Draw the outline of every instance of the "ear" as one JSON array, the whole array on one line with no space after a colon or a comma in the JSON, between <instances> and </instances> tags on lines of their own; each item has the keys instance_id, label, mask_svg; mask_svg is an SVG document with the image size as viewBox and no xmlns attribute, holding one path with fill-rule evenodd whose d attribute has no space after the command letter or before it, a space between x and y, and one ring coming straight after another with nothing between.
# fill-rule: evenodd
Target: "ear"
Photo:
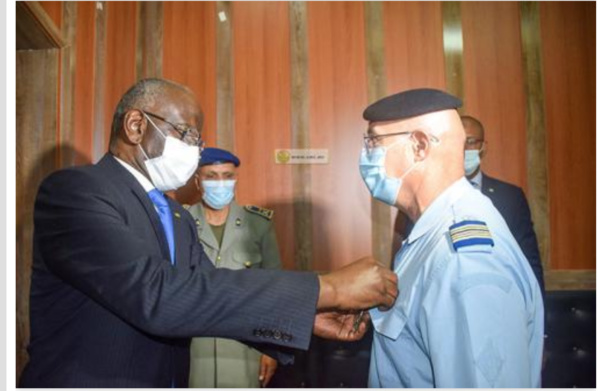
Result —
<instances>
[{"instance_id":1,"label":"ear","mask_svg":"<svg viewBox=\"0 0 598 391\"><path fill-rule=\"evenodd\" d=\"M194 175L194 182L198 191L201 192L202 192L201 181L199 173L199 169Z\"/></svg>"},{"instance_id":2,"label":"ear","mask_svg":"<svg viewBox=\"0 0 598 391\"><path fill-rule=\"evenodd\" d=\"M430 150L430 145L431 141L429 136L424 132L415 130L412 134L414 157L415 161L421 161L425 159L428 155Z\"/></svg>"},{"instance_id":3,"label":"ear","mask_svg":"<svg viewBox=\"0 0 598 391\"><path fill-rule=\"evenodd\" d=\"M136 109L126 111L123 122L123 134L126 141L131 144L137 145L141 143L145 134L147 127L147 122L144 117L141 111Z\"/></svg>"}]
</instances>

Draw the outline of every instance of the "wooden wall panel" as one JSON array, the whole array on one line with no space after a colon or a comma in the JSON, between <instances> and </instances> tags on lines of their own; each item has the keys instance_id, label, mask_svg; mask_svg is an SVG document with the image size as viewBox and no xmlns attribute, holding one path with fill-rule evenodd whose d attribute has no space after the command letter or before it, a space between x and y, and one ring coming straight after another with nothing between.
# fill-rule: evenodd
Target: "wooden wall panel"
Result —
<instances>
[{"instance_id":1,"label":"wooden wall panel","mask_svg":"<svg viewBox=\"0 0 598 391\"><path fill-rule=\"evenodd\" d=\"M163 2L163 28L164 32L163 43L163 77L187 85L195 92L204 112L204 126L202 135L208 146L216 146L216 64L215 60L216 36L216 26L217 20L214 2Z\"/></svg>"},{"instance_id":2,"label":"wooden wall panel","mask_svg":"<svg viewBox=\"0 0 598 391\"><path fill-rule=\"evenodd\" d=\"M57 166L58 146L56 135L57 121L58 67L59 51L54 49L42 50L17 51L16 60L16 175L16 306L16 372L17 380L28 358L26 348L29 341L29 297L32 255L33 223L33 207L40 181Z\"/></svg>"},{"instance_id":3,"label":"wooden wall panel","mask_svg":"<svg viewBox=\"0 0 598 391\"><path fill-rule=\"evenodd\" d=\"M39 4L55 24L59 30L62 26L62 16L63 2L59 1L38 1Z\"/></svg>"},{"instance_id":4,"label":"wooden wall panel","mask_svg":"<svg viewBox=\"0 0 598 391\"><path fill-rule=\"evenodd\" d=\"M414 88L432 88L445 89L445 82L442 19L440 2L384 2L384 31L387 80L387 91L389 95L404 90Z\"/></svg>"},{"instance_id":5,"label":"wooden wall panel","mask_svg":"<svg viewBox=\"0 0 598 391\"><path fill-rule=\"evenodd\" d=\"M159 1L152 1L148 2L140 2L137 8L138 14L136 37L137 44L136 51L136 73L137 79L162 76L162 70L163 48L162 39L164 35L163 28L163 2Z\"/></svg>"},{"instance_id":6,"label":"wooden wall panel","mask_svg":"<svg viewBox=\"0 0 598 391\"><path fill-rule=\"evenodd\" d=\"M277 235L285 268L291 268L293 264L293 231L292 176L291 167L287 165L276 165L274 161L274 149L291 147L290 108L290 51L288 2L235 2L232 7L233 23L234 88L234 126L235 152L241 159L237 195L242 204L252 203L275 210L275 220Z\"/></svg>"},{"instance_id":7,"label":"wooden wall panel","mask_svg":"<svg viewBox=\"0 0 598 391\"><path fill-rule=\"evenodd\" d=\"M595 3L540 3L546 121L548 144L548 176L550 211L551 269L596 269L596 167L596 80L595 76L596 66L596 14Z\"/></svg>"},{"instance_id":8,"label":"wooden wall panel","mask_svg":"<svg viewBox=\"0 0 598 391\"><path fill-rule=\"evenodd\" d=\"M516 2L461 2L465 76L464 80L466 113L478 118L484 125L486 131L487 153L482 164L483 170L490 175L527 189L526 154L526 124L522 53L519 6Z\"/></svg>"},{"instance_id":9,"label":"wooden wall panel","mask_svg":"<svg viewBox=\"0 0 598 391\"><path fill-rule=\"evenodd\" d=\"M104 153L108 148L113 114L119 100L126 90L136 82L136 42L137 2L105 2L104 6L107 12L105 53L103 57L105 61L103 70L104 94L104 117L103 130L105 135L104 140Z\"/></svg>"},{"instance_id":10,"label":"wooden wall panel","mask_svg":"<svg viewBox=\"0 0 598 391\"><path fill-rule=\"evenodd\" d=\"M309 2L308 8L309 65L310 85L310 148L329 149L329 165L312 165L312 211L314 216L313 235L313 269L326 270L337 268L361 257L372 253L371 244L370 195L360 176L358 166L360 153L363 143L362 137L367 125L361 115L367 104L365 56L364 10L363 3L353 2Z\"/></svg>"},{"instance_id":11,"label":"wooden wall panel","mask_svg":"<svg viewBox=\"0 0 598 391\"><path fill-rule=\"evenodd\" d=\"M76 151L75 162L76 166L92 162L92 147L94 119L94 94L90 92L94 90L94 67L96 54L94 49L95 35L95 12L96 6L95 2L77 2L76 39L76 60L76 68L74 84L74 97L73 101L74 117L73 145Z\"/></svg>"},{"instance_id":12,"label":"wooden wall panel","mask_svg":"<svg viewBox=\"0 0 598 391\"><path fill-rule=\"evenodd\" d=\"M443 29L441 4L437 2L384 2L384 41L387 89L387 95L413 88L431 88L446 89L443 42ZM399 214L397 208L391 208L391 224L392 242L388 244L392 247L392 259L400 247L400 243L404 238L405 225L408 218L403 214Z\"/></svg>"}]
</instances>

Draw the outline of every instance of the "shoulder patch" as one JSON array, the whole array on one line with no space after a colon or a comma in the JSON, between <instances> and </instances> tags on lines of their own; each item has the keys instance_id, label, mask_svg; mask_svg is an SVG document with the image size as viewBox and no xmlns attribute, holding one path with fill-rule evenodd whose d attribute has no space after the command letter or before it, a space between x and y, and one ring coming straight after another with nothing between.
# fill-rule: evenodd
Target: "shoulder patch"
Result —
<instances>
[{"instance_id":1,"label":"shoulder patch","mask_svg":"<svg viewBox=\"0 0 598 391\"><path fill-rule=\"evenodd\" d=\"M476 220L464 220L449 227L449 231L453 246L455 250L459 250L460 248L477 245L495 246L490 232L485 222Z\"/></svg>"},{"instance_id":2,"label":"shoulder patch","mask_svg":"<svg viewBox=\"0 0 598 391\"><path fill-rule=\"evenodd\" d=\"M267 220L271 220L274 214L274 211L269 209L263 208L261 208L257 206L252 205L248 205L244 208L249 212L259 215L267 219Z\"/></svg>"}]
</instances>

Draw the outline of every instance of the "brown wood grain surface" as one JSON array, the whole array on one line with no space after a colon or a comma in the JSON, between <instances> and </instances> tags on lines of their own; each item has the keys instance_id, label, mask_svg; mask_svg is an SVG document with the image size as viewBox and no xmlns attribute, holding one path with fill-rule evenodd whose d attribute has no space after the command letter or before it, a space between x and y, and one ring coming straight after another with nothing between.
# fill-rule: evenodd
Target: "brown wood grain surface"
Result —
<instances>
[{"instance_id":1,"label":"brown wood grain surface","mask_svg":"<svg viewBox=\"0 0 598 391\"><path fill-rule=\"evenodd\" d=\"M164 26L163 49L163 77L187 85L194 91L204 112L204 126L202 135L208 146L215 146L216 122L216 14L214 2L164 2L163 7L164 14L163 19Z\"/></svg>"},{"instance_id":2,"label":"brown wood grain surface","mask_svg":"<svg viewBox=\"0 0 598 391\"><path fill-rule=\"evenodd\" d=\"M313 267L317 270L328 270L340 267L372 252L371 241L370 195L359 174L359 158L363 143L362 137L367 125L361 115L367 104L367 86L365 54L364 9L363 3L353 2L308 2L309 65L310 83L310 148L329 150L329 165L312 165L312 208L314 216L313 235Z\"/></svg>"},{"instance_id":3,"label":"brown wood grain surface","mask_svg":"<svg viewBox=\"0 0 598 391\"><path fill-rule=\"evenodd\" d=\"M75 161L77 165L88 163L92 161L93 143L94 114L95 96L94 92L95 52L95 18L96 4L92 2L78 2L77 7L76 36L75 46L76 50L76 68L75 72L73 105L74 115L73 145L76 152Z\"/></svg>"},{"instance_id":4,"label":"brown wood grain surface","mask_svg":"<svg viewBox=\"0 0 598 391\"><path fill-rule=\"evenodd\" d=\"M288 2L237 2L232 4L233 23L232 28L233 39L234 81L234 130L235 152L241 161L240 176L237 186L237 198L243 204L252 204L273 209L277 235L284 267L292 267L293 261L294 239L292 169L287 165L276 165L274 159L274 150L278 148L287 148L291 147L290 100L290 47Z\"/></svg>"},{"instance_id":5,"label":"brown wood grain surface","mask_svg":"<svg viewBox=\"0 0 598 391\"><path fill-rule=\"evenodd\" d=\"M412 88L434 88L445 89L445 81L442 18L440 2L384 2L384 14L387 90L389 94Z\"/></svg>"},{"instance_id":6,"label":"brown wood grain surface","mask_svg":"<svg viewBox=\"0 0 598 391\"><path fill-rule=\"evenodd\" d=\"M39 1L38 4L43 8L46 13L54 23L57 28L61 30L62 24L62 13L64 2L60 1Z\"/></svg>"},{"instance_id":7,"label":"brown wood grain surface","mask_svg":"<svg viewBox=\"0 0 598 391\"><path fill-rule=\"evenodd\" d=\"M487 151L482 163L482 170L490 175L517 185L525 190L527 186L526 153L526 103L524 93L524 87L519 7L517 3L509 2L461 2L464 49L464 78L466 113L475 117L484 124Z\"/></svg>"},{"instance_id":8,"label":"brown wood grain surface","mask_svg":"<svg viewBox=\"0 0 598 391\"><path fill-rule=\"evenodd\" d=\"M121 96L135 83L136 79L135 73L136 69L136 46L137 12L138 2L105 2L106 22L106 35L103 70L104 105L103 110L104 123L98 124L96 131L102 131L104 135L104 145L103 152L99 147L95 150L102 155L108 148L113 113Z\"/></svg>"},{"instance_id":9,"label":"brown wood grain surface","mask_svg":"<svg viewBox=\"0 0 598 391\"><path fill-rule=\"evenodd\" d=\"M560 3L540 3L541 28L546 122L548 145L548 179L550 211L551 242L550 259L552 269L596 269L596 263L596 104L596 41L596 16L595 3Z\"/></svg>"}]
</instances>

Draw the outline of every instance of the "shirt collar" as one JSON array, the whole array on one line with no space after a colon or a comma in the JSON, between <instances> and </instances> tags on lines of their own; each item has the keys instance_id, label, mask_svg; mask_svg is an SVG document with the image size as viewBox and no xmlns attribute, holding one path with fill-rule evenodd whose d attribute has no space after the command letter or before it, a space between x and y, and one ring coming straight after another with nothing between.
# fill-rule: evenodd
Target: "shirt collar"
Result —
<instances>
[{"instance_id":1,"label":"shirt collar","mask_svg":"<svg viewBox=\"0 0 598 391\"><path fill-rule=\"evenodd\" d=\"M481 190L482 186L482 173L479 169L477 173L473 178L469 179L469 182L472 183L473 187L478 190Z\"/></svg>"},{"instance_id":2,"label":"shirt collar","mask_svg":"<svg viewBox=\"0 0 598 391\"><path fill-rule=\"evenodd\" d=\"M122 165L126 169L134 176L146 192L150 192L152 190L156 187L139 171L129 164L120 159L113 155L112 155L116 161Z\"/></svg>"},{"instance_id":3,"label":"shirt collar","mask_svg":"<svg viewBox=\"0 0 598 391\"><path fill-rule=\"evenodd\" d=\"M471 188L471 186L465 177L463 177L456 181L443 191L424 211L415 224L407 240L407 243L411 243L419 238L435 227L438 222L438 217L460 197L467 188Z\"/></svg>"}]
</instances>

